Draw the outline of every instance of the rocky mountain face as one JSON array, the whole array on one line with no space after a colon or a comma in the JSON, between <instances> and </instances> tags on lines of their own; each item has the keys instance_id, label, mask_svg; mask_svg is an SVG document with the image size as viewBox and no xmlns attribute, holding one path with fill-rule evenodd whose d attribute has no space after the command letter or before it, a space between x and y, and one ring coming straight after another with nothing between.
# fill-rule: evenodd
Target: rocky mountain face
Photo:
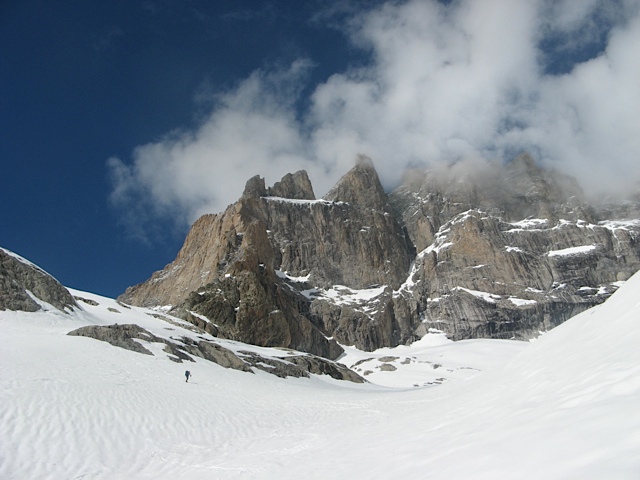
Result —
<instances>
[{"instance_id":1,"label":"rocky mountain face","mask_svg":"<svg viewBox=\"0 0 640 480\"><path fill-rule=\"evenodd\" d=\"M384 332L379 327L380 320L324 297L320 292L338 284L359 290L374 285L389 285L390 290L403 284L412 261L412 245L398 223L370 160L362 159L324 199L316 199L306 173L301 171L287 177L267 190L263 179L255 177L248 181L243 196L222 214L203 216L194 224L176 260L142 284L129 288L118 300L140 306L173 305L175 314L179 314L216 335L257 345L286 347L333 359L342 354L342 349L331 336L329 328L343 332L339 338L350 338L349 343L377 344L399 341L393 338L393 316L386 316Z\"/></svg>"},{"instance_id":2,"label":"rocky mountain face","mask_svg":"<svg viewBox=\"0 0 640 480\"><path fill-rule=\"evenodd\" d=\"M42 309L41 302L45 302L62 311L69 310L77 305L70 292L54 278L45 271L23 258L8 250L0 248L0 310L6 310L34 312Z\"/></svg>"},{"instance_id":3,"label":"rocky mountain face","mask_svg":"<svg viewBox=\"0 0 640 480\"><path fill-rule=\"evenodd\" d=\"M406 285L396 295L396 304L406 303L410 316L417 315L421 324L418 335L430 328L442 329L452 338L489 337L526 339L555 326L581 311L605 300L617 287L616 283L627 279L640 268L640 216L632 201L624 205L595 208L586 202L579 187L571 178L537 167L531 157L524 154L505 167L492 165L482 171L448 169L415 176L392 194L391 198L419 251Z\"/></svg>"},{"instance_id":4,"label":"rocky mountain face","mask_svg":"<svg viewBox=\"0 0 640 480\"><path fill-rule=\"evenodd\" d=\"M640 210L638 202L614 203L599 208L588 204L574 179L538 167L530 156L523 155L506 165L457 165L425 172L410 172L404 184L387 196L370 159L363 156L326 196L317 200L305 171L290 174L268 189L260 176L248 180L243 196L223 213L203 216L195 222L176 260L142 284L129 288L118 300L142 306L170 305L171 312L218 336L264 346L282 346L333 359L342 353L341 343L368 350L410 342L436 328L454 339L482 337L527 339L608 298L618 285L640 268Z\"/></svg>"}]
</instances>

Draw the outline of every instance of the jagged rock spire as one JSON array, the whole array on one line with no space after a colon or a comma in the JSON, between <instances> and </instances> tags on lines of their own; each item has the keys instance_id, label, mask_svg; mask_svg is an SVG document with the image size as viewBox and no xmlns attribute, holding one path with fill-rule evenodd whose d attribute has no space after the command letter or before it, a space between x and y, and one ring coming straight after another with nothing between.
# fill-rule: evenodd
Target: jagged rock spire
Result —
<instances>
[{"instance_id":1,"label":"jagged rock spire","mask_svg":"<svg viewBox=\"0 0 640 480\"><path fill-rule=\"evenodd\" d=\"M291 199L310 200L315 200L315 196L312 185L306 171L301 170L293 174L286 174L280 182L276 182L272 187L268 189L268 195L273 196Z\"/></svg>"},{"instance_id":2,"label":"jagged rock spire","mask_svg":"<svg viewBox=\"0 0 640 480\"><path fill-rule=\"evenodd\" d=\"M340 179L336 185L324 196L324 199L336 202L343 202L355 205L361 207L386 212L390 211L388 196L384 191L372 160L365 155L359 154L356 158L356 165Z\"/></svg>"}]
</instances>

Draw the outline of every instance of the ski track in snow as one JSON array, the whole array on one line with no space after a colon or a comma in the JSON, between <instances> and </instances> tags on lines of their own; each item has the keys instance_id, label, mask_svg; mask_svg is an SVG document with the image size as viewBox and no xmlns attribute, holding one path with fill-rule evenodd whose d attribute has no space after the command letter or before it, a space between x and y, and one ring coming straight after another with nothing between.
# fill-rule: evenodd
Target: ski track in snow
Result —
<instances>
[{"instance_id":1,"label":"ski track in snow","mask_svg":"<svg viewBox=\"0 0 640 480\"><path fill-rule=\"evenodd\" d=\"M104 304L77 314L0 312L0 477L4 480L41 479L388 479L637 479L640 471L640 295L640 273L619 289L607 302L572 319L524 347L510 351L511 361L496 362L482 374L430 388L394 388L338 382L327 378L281 379L258 371L255 375L226 369L203 360L178 364L169 360L159 344L147 345L155 356L142 355L87 338L66 336L67 332L87 323L137 322L155 334L180 335L179 328L154 319L136 309L126 310L99 297L74 291L82 297L97 298ZM431 338L413 348L383 349L376 353L348 352L351 358L380 355L415 356L442 354L484 364L492 364L482 359L510 343L451 343ZM194 374L189 383L183 381L185 368ZM120 314L106 313L106 306L119 309Z\"/></svg>"}]
</instances>

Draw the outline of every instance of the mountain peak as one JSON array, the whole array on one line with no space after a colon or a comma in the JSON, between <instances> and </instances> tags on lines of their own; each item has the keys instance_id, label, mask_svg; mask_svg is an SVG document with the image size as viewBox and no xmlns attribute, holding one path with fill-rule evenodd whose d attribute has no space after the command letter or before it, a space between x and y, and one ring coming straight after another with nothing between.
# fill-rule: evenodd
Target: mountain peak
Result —
<instances>
[{"instance_id":1,"label":"mountain peak","mask_svg":"<svg viewBox=\"0 0 640 480\"><path fill-rule=\"evenodd\" d=\"M365 155L359 154L356 158L356 163L354 167L341 178L338 182L323 198L330 201L348 203L357 206L386 212L390 210L388 197L383 188L372 160Z\"/></svg>"},{"instance_id":2,"label":"mountain peak","mask_svg":"<svg viewBox=\"0 0 640 480\"><path fill-rule=\"evenodd\" d=\"M293 174L288 173L280 181L275 183L272 187L268 189L268 195L290 199L305 200L316 200L312 185L305 170L300 170Z\"/></svg>"},{"instance_id":3,"label":"mountain peak","mask_svg":"<svg viewBox=\"0 0 640 480\"><path fill-rule=\"evenodd\" d=\"M259 175L255 175L249 179L246 183L244 191L241 197L262 197L267 195L267 190L265 186L265 180Z\"/></svg>"},{"instance_id":4,"label":"mountain peak","mask_svg":"<svg viewBox=\"0 0 640 480\"><path fill-rule=\"evenodd\" d=\"M375 168L373 162L371 158L363 154L358 154L356 157L355 164L356 162L356 167L359 167L365 169L367 168L375 171Z\"/></svg>"}]
</instances>

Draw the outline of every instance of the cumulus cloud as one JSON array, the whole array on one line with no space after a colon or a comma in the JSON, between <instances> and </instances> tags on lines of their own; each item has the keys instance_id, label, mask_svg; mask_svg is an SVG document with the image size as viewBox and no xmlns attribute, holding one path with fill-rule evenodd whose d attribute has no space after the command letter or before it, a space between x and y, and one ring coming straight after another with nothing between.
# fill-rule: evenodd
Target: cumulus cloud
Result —
<instances>
[{"instance_id":1,"label":"cumulus cloud","mask_svg":"<svg viewBox=\"0 0 640 480\"><path fill-rule=\"evenodd\" d=\"M342 25L354 46L369 54L370 62L336 73L312 89L307 99L300 97L306 90L311 62L299 59L283 72L258 70L231 90L217 95L211 113L196 131L174 131L160 141L136 148L129 163L116 158L108 160L114 185L112 200L121 206L146 205L145 210L190 222L203 212L218 212L237 199L247 179L258 173L272 183L286 173L306 168L318 194L322 194L351 167L358 152L372 157L387 188L398 184L406 166L443 164L468 159L509 160L522 151L529 151L541 162L576 176L589 193L638 188L640 141L640 1L463 0L446 3L418 0L390 3L354 14ZM563 55L563 69L553 62Z\"/></svg>"},{"instance_id":2,"label":"cumulus cloud","mask_svg":"<svg viewBox=\"0 0 640 480\"><path fill-rule=\"evenodd\" d=\"M144 226L145 221L157 216L172 217L179 223L188 223L205 213L219 212L238 198L248 177L258 174L277 180L286 173L306 168L313 172L314 166L304 154L306 147L296 116L294 100L310 66L309 62L302 60L293 63L288 70L271 73L257 71L228 92L215 96L213 113L194 131L175 130L159 141L137 147L132 155L132 161L129 165L115 156L107 161L113 186L111 203L128 211L127 224ZM143 236L143 230L135 230L135 234Z\"/></svg>"}]
</instances>

